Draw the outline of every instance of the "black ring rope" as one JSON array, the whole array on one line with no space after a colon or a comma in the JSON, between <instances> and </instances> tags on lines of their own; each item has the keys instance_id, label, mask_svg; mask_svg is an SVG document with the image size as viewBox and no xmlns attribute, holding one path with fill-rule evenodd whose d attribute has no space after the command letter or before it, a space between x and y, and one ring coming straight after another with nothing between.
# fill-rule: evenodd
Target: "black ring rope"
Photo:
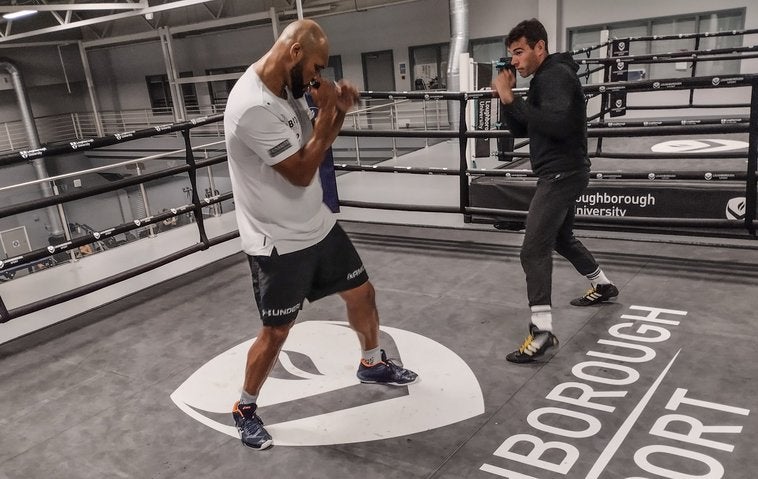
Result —
<instances>
[{"instance_id":1,"label":"black ring rope","mask_svg":"<svg viewBox=\"0 0 758 479\"><path fill-rule=\"evenodd\" d=\"M626 110L655 110L678 109L690 109L694 108L711 109L720 109L743 108L750 108L750 104L699 104L691 103L693 104L679 105L655 105L641 106L627 105Z\"/></svg>"},{"instance_id":2,"label":"black ring rope","mask_svg":"<svg viewBox=\"0 0 758 479\"><path fill-rule=\"evenodd\" d=\"M750 45L746 46L738 46L722 48L691 50L685 50L646 54L628 55L604 58L596 58L576 59L577 63L583 64L600 63L612 63L621 62L630 63L634 62L645 63L650 63L650 60L665 59L675 59L688 61L693 58L705 57L709 57L713 55L718 55L758 51L758 45ZM710 58L704 58L700 61L713 60Z\"/></svg>"},{"instance_id":3,"label":"black ring rope","mask_svg":"<svg viewBox=\"0 0 758 479\"><path fill-rule=\"evenodd\" d=\"M178 123L166 124L138 130L133 130L107 135L102 137L57 143L31 150L22 150L0 155L0 167L28 161L44 157L79 151L84 151L153 136L178 132L195 127L217 122L223 120L223 114L216 114Z\"/></svg>"},{"instance_id":4,"label":"black ring rope","mask_svg":"<svg viewBox=\"0 0 758 479\"><path fill-rule=\"evenodd\" d=\"M709 228L739 228L744 223L740 220L736 220L676 218L644 217L589 216L580 215L576 215L576 222L580 224L604 224L608 225L623 224L637 226L665 226ZM525 219L527 215L526 211L502 209L474 207L468 207L465 212L473 215L477 213L500 217L518 219Z\"/></svg>"},{"instance_id":5,"label":"black ring rope","mask_svg":"<svg viewBox=\"0 0 758 479\"><path fill-rule=\"evenodd\" d=\"M596 45L568 52L573 55L588 52L608 46L614 41L624 41L628 42L647 41L672 40L697 39L716 37L749 35L758 33L758 29L745 29L741 30L737 30L714 32L691 33L685 34L656 35L650 36L628 37L615 37Z\"/></svg>"},{"instance_id":6,"label":"black ring rope","mask_svg":"<svg viewBox=\"0 0 758 479\"><path fill-rule=\"evenodd\" d=\"M592 170L592 181L602 180L606 181L615 180L645 180L658 182L676 180L701 181L708 183L714 183L726 181L733 181L744 182L747 178L747 172L731 170L727 171L715 170L705 172L685 170L654 170L633 172L614 170ZM395 173L438 176L461 176L461 170L441 167L424 167L373 165L360 165L335 163L335 170L342 171L355 171L385 173ZM481 168L467 168L463 175L481 177L536 178L535 174L530 170L499 169ZM511 156L519 156L506 151L504 154ZM634 159L643 159L642 155L638 158L628 157Z\"/></svg>"},{"instance_id":7,"label":"black ring rope","mask_svg":"<svg viewBox=\"0 0 758 479\"><path fill-rule=\"evenodd\" d=\"M0 319L1 323L47 308L96 291L158 268L189 255L206 249L239 236L239 231L234 231L209 239L207 246L201 242L144 264L74 289L25 305L17 307L3 315ZM7 312L0 309L1 314Z\"/></svg>"},{"instance_id":8,"label":"black ring rope","mask_svg":"<svg viewBox=\"0 0 758 479\"><path fill-rule=\"evenodd\" d=\"M138 219L99 231L95 231L89 234L83 235L65 242L31 251L22 255L0 261L0 274L19 265L38 262L40 259L71 250L87 244L105 240L116 235L161 222L172 217L176 217L189 212L194 212L198 208L194 203L174 207L165 212ZM207 207L211 205L232 199L232 192L202 199L202 207Z\"/></svg>"}]
</instances>

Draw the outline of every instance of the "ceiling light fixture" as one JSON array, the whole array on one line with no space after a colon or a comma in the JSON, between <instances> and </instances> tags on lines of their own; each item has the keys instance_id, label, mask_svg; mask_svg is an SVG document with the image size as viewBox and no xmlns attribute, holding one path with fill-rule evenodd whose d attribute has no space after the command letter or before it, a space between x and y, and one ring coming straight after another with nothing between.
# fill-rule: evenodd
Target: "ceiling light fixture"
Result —
<instances>
[{"instance_id":1,"label":"ceiling light fixture","mask_svg":"<svg viewBox=\"0 0 758 479\"><path fill-rule=\"evenodd\" d=\"M21 11L12 12L3 14L2 17L7 20L12 20L17 19L38 13L37 10L19 10Z\"/></svg>"}]
</instances>

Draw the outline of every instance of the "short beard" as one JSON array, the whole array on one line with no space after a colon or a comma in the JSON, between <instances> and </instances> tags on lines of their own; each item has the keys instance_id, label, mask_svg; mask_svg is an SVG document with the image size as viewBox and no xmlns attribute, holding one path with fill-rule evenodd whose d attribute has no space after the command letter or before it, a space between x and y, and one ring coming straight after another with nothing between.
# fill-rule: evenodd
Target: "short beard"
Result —
<instances>
[{"instance_id":1,"label":"short beard","mask_svg":"<svg viewBox=\"0 0 758 479\"><path fill-rule=\"evenodd\" d=\"M294 66L290 72L290 78L291 90L294 97L296 99L302 98L307 90L307 86L304 81L303 74L303 64L302 60Z\"/></svg>"}]
</instances>

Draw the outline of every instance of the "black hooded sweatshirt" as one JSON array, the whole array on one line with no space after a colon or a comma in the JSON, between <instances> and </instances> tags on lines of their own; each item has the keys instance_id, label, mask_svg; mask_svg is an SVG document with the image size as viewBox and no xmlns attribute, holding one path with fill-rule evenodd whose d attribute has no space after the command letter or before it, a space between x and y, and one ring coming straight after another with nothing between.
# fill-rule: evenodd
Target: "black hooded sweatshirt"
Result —
<instances>
[{"instance_id":1,"label":"black hooded sweatshirt","mask_svg":"<svg viewBox=\"0 0 758 479\"><path fill-rule=\"evenodd\" d=\"M529 137L532 170L537 176L542 177L554 174L582 170L589 170L590 164L587 151L586 103L579 79L576 73L579 66L568 53L555 53L548 56L534 74L528 92L526 101L520 97L515 97L513 102L503 108L508 129L517 137Z\"/></svg>"}]
</instances>

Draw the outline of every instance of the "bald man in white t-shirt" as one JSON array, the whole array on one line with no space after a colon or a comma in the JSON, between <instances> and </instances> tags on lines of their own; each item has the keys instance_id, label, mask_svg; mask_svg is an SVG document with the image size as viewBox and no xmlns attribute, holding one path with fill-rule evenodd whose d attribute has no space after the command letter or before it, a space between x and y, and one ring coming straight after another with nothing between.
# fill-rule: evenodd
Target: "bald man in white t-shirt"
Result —
<instances>
[{"instance_id":1,"label":"bald man in white t-shirt","mask_svg":"<svg viewBox=\"0 0 758 479\"><path fill-rule=\"evenodd\" d=\"M248 352L242 396L234 406L233 417L244 445L257 450L267 449L274 443L256 412L258 394L305 300L313 301L332 294L339 294L346 304L349 323L358 335L362 357L356 375L361 382L404 386L418 381L417 374L387 359L379 344L379 321L374 291L359 255L323 201L318 169L326 152L338 135L346 113L359 99L355 86L343 81L336 84L319 76L328 63L329 49L327 37L319 25L310 20L299 20L289 25L268 52L245 72L232 89L226 107L224 123L231 181L243 251L248 255L253 279L253 288L263 327ZM320 111L314 122L304 97L308 90Z\"/></svg>"}]
</instances>

